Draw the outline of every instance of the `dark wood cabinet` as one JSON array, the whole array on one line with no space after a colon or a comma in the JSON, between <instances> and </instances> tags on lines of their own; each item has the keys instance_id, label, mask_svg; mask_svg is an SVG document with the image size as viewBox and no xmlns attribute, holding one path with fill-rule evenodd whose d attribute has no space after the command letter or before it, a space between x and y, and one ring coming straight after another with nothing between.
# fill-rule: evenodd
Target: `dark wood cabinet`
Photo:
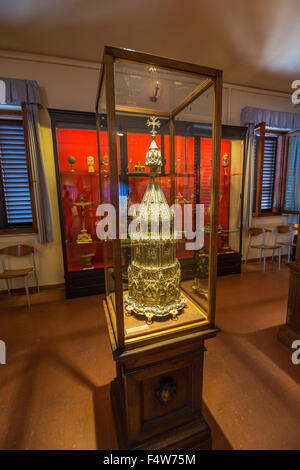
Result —
<instances>
[{"instance_id":1,"label":"dark wood cabinet","mask_svg":"<svg viewBox=\"0 0 300 470\"><path fill-rule=\"evenodd\" d=\"M118 374L111 387L112 401L118 429L119 444L122 449L209 449L211 445L210 430L202 415L202 397L204 346L205 339L215 336L218 330L214 329L209 333L202 333L177 340L135 350L115 356Z\"/></svg>"},{"instance_id":2,"label":"dark wood cabinet","mask_svg":"<svg viewBox=\"0 0 300 470\"><path fill-rule=\"evenodd\" d=\"M132 204L141 204L136 212L128 214L134 226L141 214L145 223L134 238L117 216L117 233L126 236L113 238L105 246L108 254L113 252L114 264L105 264L106 288L104 307L117 374L111 385L111 395L120 449L211 449L210 430L202 415L202 395L205 342L218 333L215 322L217 260L217 251L232 253L231 242L235 241L238 253L240 248L240 229L235 218L230 226L230 210L228 202L232 198L240 208L243 158L242 141L236 168L232 171L232 146L230 140L222 141L221 113L222 97L222 71L123 49L105 46L96 103L97 125L101 124L101 113L106 112L109 147L109 163L108 167L110 186L109 199L117 213L124 213L120 203L121 195ZM160 202L158 238L151 231L154 202ZM163 233L163 223L166 219L162 214L170 214L168 234ZM201 241L190 244L192 226L194 239L199 235ZM162 92L153 96L153 87ZM237 185L232 184L232 179L236 174ZM222 194L219 187L220 177L222 181ZM101 148L101 128L98 128ZM224 164L220 168L220 156Z\"/></svg>"},{"instance_id":3,"label":"dark wood cabinet","mask_svg":"<svg viewBox=\"0 0 300 470\"><path fill-rule=\"evenodd\" d=\"M289 264L290 272L290 282L288 302L286 324L282 325L279 329L278 336L278 340L288 348L292 350L292 343L296 340L300 340L300 262L294 262Z\"/></svg>"}]
</instances>

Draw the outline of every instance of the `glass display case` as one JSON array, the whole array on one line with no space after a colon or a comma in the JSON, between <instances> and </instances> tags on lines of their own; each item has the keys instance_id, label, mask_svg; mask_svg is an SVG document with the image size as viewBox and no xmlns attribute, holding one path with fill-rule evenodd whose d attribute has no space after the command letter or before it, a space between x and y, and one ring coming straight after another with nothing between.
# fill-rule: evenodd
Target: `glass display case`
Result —
<instances>
[{"instance_id":1,"label":"glass display case","mask_svg":"<svg viewBox=\"0 0 300 470\"><path fill-rule=\"evenodd\" d=\"M107 48L104 61L97 101L97 121L99 125L100 158L108 142L100 130L102 119L107 120L108 132L109 160L105 176L108 180L109 192L102 183L102 202L113 206L116 216L115 238L108 235L104 243L104 263L106 282L106 308L113 340L117 349L128 349L170 336L180 335L212 328L214 324L217 259L218 245L227 250L234 232L231 228L227 197L226 212L223 216L221 229L218 213L220 169L220 153L228 154L227 162L223 159L223 198L230 189L231 169L231 142L223 141L221 150L220 98L221 91L217 89L219 76L217 71L194 66L190 70L180 62L177 69L172 62L152 63L126 51ZM131 230L133 226L142 225L147 217L151 218L151 204L158 202L163 205L160 215L155 214L158 239L154 239L147 229L132 237ZM165 217L171 220L168 239L162 239L162 227ZM201 254L205 255L205 268L199 268L202 276L198 276L194 266L201 266ZM106 262L110 252L113 256L113 263ZM131 207L136 204L141 204L137 210Z\"/></svg>"},{"instance_id":2,"label":"glass display case","mask_svg":"<svg viewBox=\"0 0 300 470\"><path fill-rule=\"evenodd\" d=\"M53 131L62 239L64 258L67 297L104 293L104 255L102 242L97 236L96 227L101 217L95 216L100 200L100 188L96 125L94 114L50 109ZM220 178L220 202L218 237L218 275L239 273L241 269L241 227L242 215L244 141L247 128L235 126L222 126ZM175 120L175 129L174 166L176 173L176 187L175 202L184 208L184 203L207 203L210 189L212 137L209 123L202 123L185 120ZM130 115L117 115L118 128L117 141L117 149L120 160L120 194L126 195L131 203L139 203L142 199L144 190L149 178L145 164L145 149L149 148L152 138L146 125L144 116ZM189 273L194 273L194 289L201 291L201 278L207 279L208 260L209 230L207 226L204 231L204 247L195 253L184 251L184 239L177 239L177 257L180 262L182 276L189 277ZM169 129L166 119L161 118L161 126L156 139L162 155L161 182L164 192L169 198L170 186ZM103 112L100 117L101 124L101 157L103 199L108 201L110 197L109 176L107 117ZM78 236L82 229L82 208L84 208L84 221L87 232L92 238L85 243L78 243ZM128 263L123 265L123 281L126 282L127 270L131 251L128 247L123 250ZM108 262L112 268L113 261L112 251L108 250ZM79 206L81 194L85 206ZM89 166L90 157L94 158L94 164ZM73 164L69 162L70 157L75 159Z\"/></svg>"},{"instance_id":3,"label":"glass display case","mask_svg":"<svg viewBox=\"0 0 300 470\"><path fill-rule=\"evenodd\" d=\"M222 131L221 150L218 242L218 275L236 274L241 272L242 210L244 175L243 167L246 131L246 127L222 125ZM185 203L205 203L209 196L211 172L210 162L212 147L212 139L207 129L208 125L184 120L175 122L175 169L177 176L182 175L177 181L175 202L183 207ZM123 194L127 195L133 204L142 201L143 191L139 191L147 182L147 167L141 163L143 151L148 148L151 142L151 138L145 125L145 118L141 117L118 116L118 126L122 131L118 137L120 143L120 178ZM185 270L198 271L198 278L203 275L203 270L208 268L208 255L209 231L207 226L204 232L204 247L195 254L183 252L184 241L179 239L177 243L177 257L181 263L182 274ZM169 130L167 125L162 125L156 139L161 150L162 158L161 174L168 176L170 171L169 150ZM166 178L162 180L164 193L168 194L171 179Z\"/></svg>"},{"instance_id":4,"label":"glass display case","mask_svg":"<svg viewBox=\"0 0 300 470\"><path fill-rule=\"evenodd\" d=\"M115 380L111 384L111 398L119 446L124 449L209 449L211 445L210 430L202 415L202 393L204 342L217 334L218 329L215 325L215 312L219 216L219 194L221 139L222 71L124 49L105 47L96 102L96 119L99 147L100 175L100 221L97 227L97 235L102 240L105 277L105 294L104 307L117 373ZM103 149L107 145L101 125L107 121L109 162L102 161ZM228 210L221 230L227 230L223 248L229 244L230 230L230 216ZM224 161L228 170L231 155L229 145L224 148L228 155L228 164ZM197 270L203 253L205 269Z\"/></svg>"},{"instance_id":5,"label":"glass display case","mask_svg":"<svg viewBox=\"0 0 300 470\"><path fill-rule=\"evenodd\" d=\"M236 274L241 272L242 249L243 213L244 183L245 142L247 130L247 127L231 126L224 126L222 128L221 155L220 181L219 217L218 240L218 275Z\"/></svg>"},{"instance_id":6,"label":"glass display case","mask_svg":"<svg viewBox=\"0 0 300 470\"><path fill-rule=\"evenodd\" d=\"M100 190L99 167L97 136L94 113L80 113L56 110L49 110L51 118L54 145L61 232L64 263L66 294L67 298L96 294L104 292L104 271L103 242L97 237L96 229L99 218L97 214L97 209L100 203ZM108 140L107 131L101 131L101 157L104 172L105 164L108 160Z\"/></svg>"}]
</instances>

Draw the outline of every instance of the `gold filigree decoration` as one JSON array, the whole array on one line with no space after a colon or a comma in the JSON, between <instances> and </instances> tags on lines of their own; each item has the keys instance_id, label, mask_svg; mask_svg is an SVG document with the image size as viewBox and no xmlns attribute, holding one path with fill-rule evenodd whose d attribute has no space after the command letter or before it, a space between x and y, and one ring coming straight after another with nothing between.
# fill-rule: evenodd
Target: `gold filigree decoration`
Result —
<instances>
[{"instance_id":1,"label":"gold filigree decoration","mask_svg":"<svg viewBox=\"0 0 300 470\"><path fill-rule=\"evenodd\" d=\"M140 231L132 243L132 262L128 269L128 295L125 299L125 306L127 315L133 314L146 320L149 325L155 320L171 318L176 321L186 304L180 289L181 270L179 262L176 257L176 242L174 234L174 215L171 211L160 185L155 179L157 175L156 169L162 164L161 153L155 142L155 127L161 127L156 117L151 117L146 124L152 128L152 142L146 156L146 165L151 167L150 180L135 219L140 224ZM155 239L151 238L151 222L155 218L158 228L158 232ZM163 228L166 221L170 227L169 234L166 238ZM157 213L153 213L153 207L157 207Z\"/></svg>"}]
</instances>

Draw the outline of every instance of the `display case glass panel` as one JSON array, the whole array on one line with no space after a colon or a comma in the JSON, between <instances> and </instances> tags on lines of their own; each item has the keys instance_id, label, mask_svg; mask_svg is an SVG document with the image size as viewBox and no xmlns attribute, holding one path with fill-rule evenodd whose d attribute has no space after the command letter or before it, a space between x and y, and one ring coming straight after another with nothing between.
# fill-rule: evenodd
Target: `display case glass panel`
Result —
<instances>
[{"instance_id":1,"label":"display case glass panel","mask_svg":"<svg viewBox=\"0 0 300 470\"><path fill-rule=\"evenodd\" d=\"M209 322L210 313L209 264L212 247L210 243L211 231L211 214L213 162L212 129L213 97L213 88L210 88L203 93L190 105L177 115L175 119L175 153L174 151L176 183L175 198L178 204L182 207L184 223L186 219L184 210L190 210L193 215L191 227L185 231L184 236L177 243L177 251L181 266L182 279L181 286L191 299L198 304ZM187 232L195 232L199 240L198 246L191 250L189 238ZM199 128L205 124L206 134L204 138L199 138Z\"/></svg>"},{"instance_id":2,"label":"display case glass panel","mask_svg":"<svg viewBox=\"0 0 300 470\"><path fill-rule=\"evenodd\" d=\"M62 199L65 240L67 251L67 268L69 272L98 268L103 268L103 247L96 234L96 227L99 219L96 215L97 208L100 203L99 174L97 151L97 136L95 130L61 128L56 130L58 153L60 183ZM102 138L106 143L107 153L107 131Z\"/></svg>"},{"instance_id":3,"label":"display case glass panel","mask_svg":"<svg viewBox=\"0 0 300 470\"><path fill-rule=\"evenodd\" d=\"M169 113L175 109L192 93L207 79L198 75L184 73L149 64L144 64L120 60L115 60L114 67L115 103L119 108L124 107L124 111L129 111L133 106L137 109L150 109L164 113Z\"/></svg>"},{"instance_id":4,"label":"display case glass panel","mask_svg":"<svg viewBox=\"0 0 300 470\"><path fill-rule=\"evenodd\" d=\"M63 256L66 294L68 298L92 295L104 292L104 261L103 242L97 237L97 225L100 219L97 213L101 195L100 186L99 157L102 162L108 162L108 135L106 125L106 121L102 123L101 131L102 149L98 159L98 148L96 127L94 114L52 109L48 109L51 119L54 151L62 247ZM105 180L105 165L103 163L102 180ZM107 187L104 183L104 192L107 192Z\"/></svg>"},{"instance_id":5,"label":"display case glass panel","mask_svg":"<svg viewBox=\"0 0 300 470\"><path fill-rule=\"evenodd\" d=\"M105 107L108 128L110 193L109 202L113 205L116 216L116 237L108 236L104 248L113 253L113 264L105 263L107 285L106 296L106 309L111 333L117 349L130 349L169 337L180 336L214 327L218 213L216 199L219 193L218 183L220 147L220 128L221 73L214 70L189 71L172 66L143 62L142 56L137 60L123 60L110 50L104 57L103 77L106 81L106 87L100 86L99 100L97 105L98 121ZM202 271L200 286L196 282L195 264L203 252L207 255L206 267ZM206 136L203 140L203 158L200 154L200 142L197 123L205 123ZM99 137L101 150L101 131Z\"/></svg>"},{"instance_id":6,"label":"display case glass panel","mask_svg":"<svg viewBox=\"0 0 300 470\"><path fill-rule=\"evenodd\" d=\"M243 175L244 147L244 139L222 139L221 146L221 160L220 183L220 195L219 218L220 230L218 248L218 254L241 253L241 229L242 219L241 215L242 211Z\"/></svg>"}]
</instances>

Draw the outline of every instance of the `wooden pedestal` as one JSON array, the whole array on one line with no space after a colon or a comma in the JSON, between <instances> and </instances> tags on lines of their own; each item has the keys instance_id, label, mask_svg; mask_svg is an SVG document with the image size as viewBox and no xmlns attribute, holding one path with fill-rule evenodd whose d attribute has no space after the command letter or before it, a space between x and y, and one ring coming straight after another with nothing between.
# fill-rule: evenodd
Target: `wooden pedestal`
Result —
<instances>
[{"instance_id":1,"label":"wooden pedestal","mask_svg":"<svg viewBox=\"0 0 300 470\"><path fill-rule=\"evenodd\" d=\"M122 353L115 357L117 365L117 378L111 383L111 398L120 449L147 449L152 450L181 449L211 449L210 429L201 414L202 398L204 340L216 335L218 329L212 329L207 331L167 341Z\"/></svg>"},{"instance_id":2,"label":"wooden pedestal","mask_svg":"<svg viewBox=\"0 0 300 470\"><path fill-rule=\"evenodd\" d=\"M286 324L282 325L279 329L278 336L278 340L283 344L290 349L292 349L291 346L294 340L300 340L300 262L289 263L290 273L290 283L288 303Z\"/></svg>"}]
</instances>

